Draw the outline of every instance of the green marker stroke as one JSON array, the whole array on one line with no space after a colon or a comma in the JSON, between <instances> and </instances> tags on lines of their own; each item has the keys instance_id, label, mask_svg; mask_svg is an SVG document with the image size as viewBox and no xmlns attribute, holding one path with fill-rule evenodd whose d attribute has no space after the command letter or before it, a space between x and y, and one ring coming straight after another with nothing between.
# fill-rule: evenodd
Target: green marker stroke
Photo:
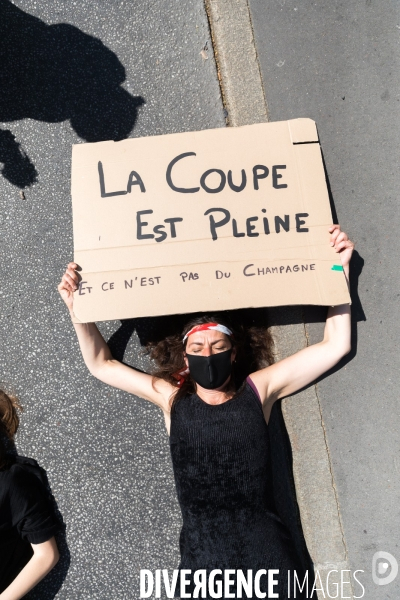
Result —
<instances>
[{"instance_id":1,"label":"green marker stroke","mask_svg":"<svg viewBox=\"0 0 400 600\"><path fill-rule=\"evenodd\" d=\"M343 271L343 266L341 265L333 265L331 268L331 270L336 271Z\"/></svg>"}]
</instances>

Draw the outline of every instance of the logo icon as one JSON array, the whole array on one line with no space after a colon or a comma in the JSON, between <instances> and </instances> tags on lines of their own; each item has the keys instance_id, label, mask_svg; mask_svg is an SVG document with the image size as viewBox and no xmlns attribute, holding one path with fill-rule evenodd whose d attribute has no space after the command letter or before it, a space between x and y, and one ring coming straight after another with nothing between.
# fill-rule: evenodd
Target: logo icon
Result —
<instances>
[{"instance_id":1,"label":"logo icon","mask_svg":"<svg viewBox=\"0 0 400 600\"><path fill-rule=\"evenodd\" d=\"M372 577L375 584L380 586L387 585L393 581L398 576L398 562L392 554L383 551L379 551L374 554L372 561Z\"/></svg>"}]
</instances>

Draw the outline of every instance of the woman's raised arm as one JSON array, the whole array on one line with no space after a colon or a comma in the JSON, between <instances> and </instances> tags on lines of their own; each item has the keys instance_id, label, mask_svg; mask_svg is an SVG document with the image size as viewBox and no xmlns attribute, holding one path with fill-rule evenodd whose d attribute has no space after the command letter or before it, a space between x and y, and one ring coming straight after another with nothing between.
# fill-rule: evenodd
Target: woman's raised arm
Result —
<instances>
[{"instance_id":1,"label":"woman's raised arm","mask_svg":"<svg viewBox=\"0 0 400 600\"><path fill-rule=\"evenodd\" d=\"M292 394L311 383L339 362L341 358L351 350L351 320L350 305L346 304L329 308L324 333L324 339L320 342L305 348L291 356L284 359L266 368L251 374L251 378L258 390L263 401L272 405L275 400ZM348 282L349 274L349 264L354 247L353 243L349 240L347 234L341 231L339 225L334 225L329 228L331 235L331 244L340 254L345 275Z\"/></svg>"},{"instance_id":2,"label":"woman's raised arm","mask_svg":"<svg viewBox=\"0 0 400 600\"><path fill-rule=\"evenodd\" d=\"M175 388L167 382L159 379L153 386L153 377L128 366L114 359L107 345L95 323L74 323L76 333L84 361L91 374L105 383L148 400L160 406L165 412L169 412L169 399ZM79 277L76 271L78 267L77 263L70 262L58 287L58 291L68 308L72 317L73 311L73 294L78 289Z\"/></svg>"}]
</instances>

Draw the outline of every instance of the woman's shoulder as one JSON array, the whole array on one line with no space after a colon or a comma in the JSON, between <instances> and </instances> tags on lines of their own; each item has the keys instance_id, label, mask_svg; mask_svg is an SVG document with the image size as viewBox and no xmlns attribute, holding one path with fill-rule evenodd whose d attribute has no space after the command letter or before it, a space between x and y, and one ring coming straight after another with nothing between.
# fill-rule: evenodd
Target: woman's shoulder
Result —
<instances>
[{"instance_id":1,"label":"woman's shoulder","mask_svg":"<svg viewBox=\"0 0 400 600\"><path fill-rule=\"evenodd\" d=\"M46 480L42 480L44 471L34 460L18 457L8 468L0 473L0 509L4 509L5 520L8 527L16 527L20 536L32 544L41 543L48 540L59 530L62 524L55 511L55 507L52 501L51 493Z\"/></svg>"},{"instance_id":2,"label":"woman's shoulder","mask_svg":"<svg viewBox=\"0 0 400 600\"><path fill-rule=\"evenodd\" d=\"M26 472L19 464L12 462L0 471L0 510L4 515L7 514L9 519L14 523L16 514L19 515L21 511L24 511L33 493L37 497L37 485L31 474Z\"/></svg>"},{"instance_id":3,"label":"woman's shoulder","mask_svg":"<svg viewBox=\"0 0 400 600\"><path fill-rule=\"evenodd\" d=\"M14 498L26 496L38 498L46 498L48 495L47 487L44 479L43 471L36 461L32 459L27 459L24 457L14 457L8 467L0 471L0 476L2 496L7 495Z\"/></svg>"},{"instance_id":4,"label":"woman's shoulder","mask_svg":"<svg viewBox=\"0 0 400 600\"><path fill-rule=\"evenodd\" d=\"M20 465L16 463L13 463L0 471L0 475L1 487L3 492L10 491L22 491L25 489L31 487L32 481L35 486L35 482L32 478L32 474L28 472Z\"/></svg>"}]
</instances>

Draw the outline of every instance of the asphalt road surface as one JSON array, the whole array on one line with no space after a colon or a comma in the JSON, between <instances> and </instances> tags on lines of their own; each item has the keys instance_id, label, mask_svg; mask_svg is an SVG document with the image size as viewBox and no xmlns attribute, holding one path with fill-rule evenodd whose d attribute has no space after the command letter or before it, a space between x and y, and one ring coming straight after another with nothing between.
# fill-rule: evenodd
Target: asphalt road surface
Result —
<instances>
[{"instance_id":1,"label":"asphalt road surface","mask_svg":"<svg viewBox=\"0 0 400 600\"><path fill-rule=\"evenodd\" d=\"M319 383L318 388L338 495L343 526L351 568L365 570L359 577L366 589L364 597L373 600L394 599L400 597L400 576L388 585L375 585L372 580L372 559L377 551L390 552L400 564L400 445L399 441L400 419L398 382L400 362L399 289L399 149L400 3L396 0L381 2L374 0L327 1L303 0L249 0L256 43L271 121L310 116L317 122L334 203L339 221L356 244L357 253L352 264L353 312L354 316L353 351L336 372ZM321 340L323 325L314 323L309 326L310 342ZM387 565L378 576L381 582L393 571L386 559ZM320 311L313 311L311 316L318 320ZM358 585L354 590L359 597L362 590Z\"/></svg>"},{"instance_id":2,"label":"asphalt road surface","mask_svg":"<svg viewBox=\"0 0 400 600\"><path fill-rule=\"evenodd\" d=\"M107 1L69 3L59 0L45 2L0 0L0 162L3 166L0 182L0 381L12 387L26 407L16 445L20 454L36 458L46 470L67 529L60 541L63 559L30 599L137 599L139 568L172 570L178 565L179 507L176 503L167 437L160 412L150 404L102 385L85 370L67 313L55 289L72 251L70 180L71 144L224 126L225 122L203 1ZM371 576L372 556L379 550L389 552L399 560L399 415L396 377L399 371L398 276L399 235L398 185L399 67L400 10L398 1L334 2L249 0L271 120L307 116L317 121L338 220L356 243L358 252L353 263L354 352L339 370L318 384L351 568L362 569L367 598L386 599L399 597L400 577L386 587L373 584ZM145 369L147 357L137 358L142 343L151 335L154 321L139 320L134 324L107 323L101 326L116 356ZM309 324L311 342L321 339L322 323Z\"/></svg>"},{"instance_id":3,"label":"asphalt road surface","mask_svg":"<svg viewBox=\"0 0 400 600\"><path fill-rule=\"evenodd\" d=\"M35 458L45 468L66 527L66 537L59 540L63 558L48 578L28 597L43 600L56 597L60 599L120 600L138 598L139 569L176 568L179 560L178 542L181 523L174 487L167 436L160 411L153 405L101 384L88 373L81 358L70 320L55 287L73 254L70 185L71 145L79 143L226 126L203 0L151 0L146 2L111 0L68 2L62 1L0 0L0 163L4 163L0 180L0 380L18 394L25 409L17 442L18 453ZM140 347L138 332L144 341L149 334L149 322L138 321L134 335L117 321L101 327L108 339L117 331L111 342L117 356L144 369L147 358L137 358Z\"/></svg>"}]
</instances>

